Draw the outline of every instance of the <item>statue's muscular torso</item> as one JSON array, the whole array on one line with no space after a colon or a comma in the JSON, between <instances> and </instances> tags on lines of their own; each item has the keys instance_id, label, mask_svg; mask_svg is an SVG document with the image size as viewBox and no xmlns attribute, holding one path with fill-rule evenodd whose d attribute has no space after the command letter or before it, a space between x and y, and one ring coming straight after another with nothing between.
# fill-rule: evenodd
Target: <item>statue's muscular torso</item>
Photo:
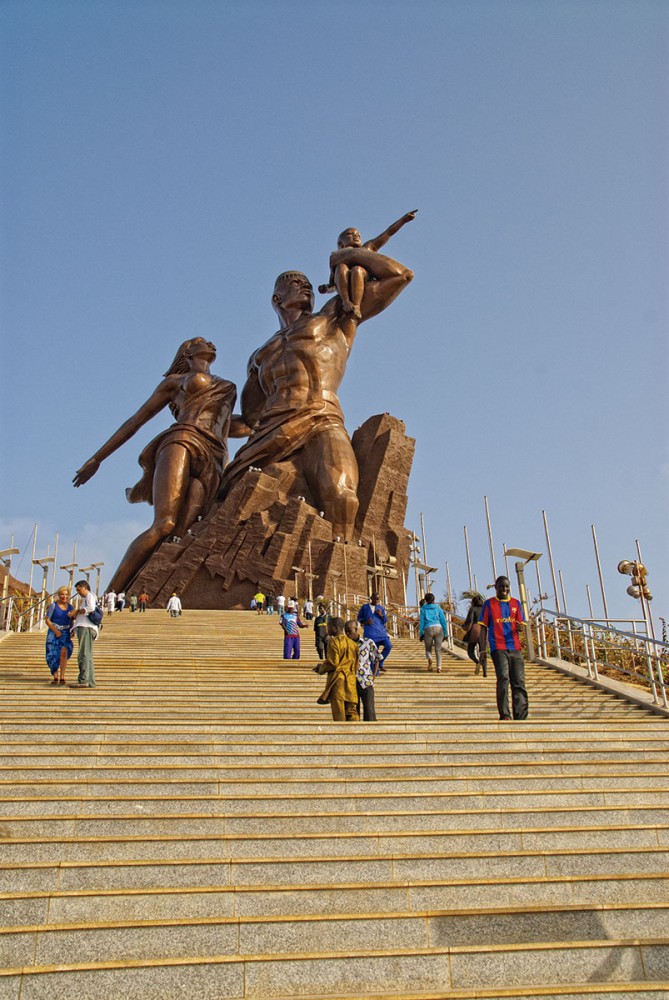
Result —
<instances>
[{"instance_id":1,"label":"statue's muscular torso","mask_svg":"<svg viewBox=\"0 0 669 1000\"><path fill-rule=\"evenodd\" d=\"M255 372L265 401L264 408L271 409L277 406L299 406L301 399L330 398L336 394L343 377L350 350L351 338L346 336L341 324L330 310L312 314L305 314L289 326L273 335L252 357L249 364L249 372Z\"/></svg>"}]
</instances>

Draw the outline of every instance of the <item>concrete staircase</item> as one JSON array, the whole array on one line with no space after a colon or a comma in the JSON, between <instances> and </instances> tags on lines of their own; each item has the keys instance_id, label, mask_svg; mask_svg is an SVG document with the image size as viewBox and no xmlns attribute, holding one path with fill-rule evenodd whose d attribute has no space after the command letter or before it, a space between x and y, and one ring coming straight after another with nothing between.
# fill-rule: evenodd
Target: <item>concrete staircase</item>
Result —
<instances>
[{"instance_id":1,"label":"concrete staircase","mask_svg":"<svg viewBox=\"0 0 669 1000\"><path fill-rule=\"evenodd\" d=\"M308 669L317 661L310 633L303 633L303 660L284 664L278 620L244 612L191 612L177 619L154 611L108 618L95 650L97 689L50 688L41 635L10 635L0 645L0 926L0 1000L132 998L138 1000L241 998L394 998L669 997L669 722L546 668L527 666L531 719L510 725L497 722L493 678L475 677L470 663L448 658L443 675L427 674L419 642L398 641L376 690L378 724L334 724L316 699L324 681Z\"/></svg>"}]
</instances>

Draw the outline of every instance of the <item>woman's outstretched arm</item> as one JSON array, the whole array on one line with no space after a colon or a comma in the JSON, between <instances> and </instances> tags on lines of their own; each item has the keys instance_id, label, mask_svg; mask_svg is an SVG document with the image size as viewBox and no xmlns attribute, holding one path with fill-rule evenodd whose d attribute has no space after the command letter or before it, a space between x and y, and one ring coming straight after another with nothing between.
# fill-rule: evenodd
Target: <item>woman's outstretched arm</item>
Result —
<instances>
[{"instance_id":1,"label":"woman's outstretched arm","mask_svg":"<svg viewBox=\"0 0 669 1000\"><path fill-rule=\"evenodd\" d=\"M168 376L160 384L149 398L134 415L124 422L121 426L108 440L76 473L73 479L74 486L79 487L88 481L97 471L102 461L123 445L127 441L147 422L169 403L175 388L180 383L180 376Z\"/></svg>"}]
</instances>

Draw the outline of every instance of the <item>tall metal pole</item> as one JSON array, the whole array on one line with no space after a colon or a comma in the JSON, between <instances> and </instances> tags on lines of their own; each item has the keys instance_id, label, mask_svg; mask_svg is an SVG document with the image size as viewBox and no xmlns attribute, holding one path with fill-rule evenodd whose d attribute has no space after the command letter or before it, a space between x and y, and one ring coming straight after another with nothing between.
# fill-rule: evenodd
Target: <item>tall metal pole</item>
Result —
<instances>
[{"instance_id":1,"label":"tall metal pole","mask_svg":"<svg viewBox=\"0 0 669 1000\"><path fill-rule=\"evenodd\" d=\"M542 513L548 552L551 574L554 590L554 594L556 605L556 610L559 614L561 612L560 601L558 590L550 538L549 534L547 518L545 510L542 510Z\"/></svg>"},{"instance_id":2,"label":"tall metal pole","mask_svg":"<svg viewBox=\"0 0 669 1000\"><path fill-rule=\"evenodd\" d=\"M308 588L308 598L313 601L313 583L312 560L312 553L311 542L309 539L308 544L309 577ZM344 560L346 564L345 547L346 543L344 541Z\"/></svg>"},{"instance_id":3,"label":"tall metal pole","mask_svg":"<svg viewBox=\"0 0 669 1000\"><path fill-rule=\"evenodd\" d=\"M55 588L55 580L57 563L58 551L59 535L56 531L55 541L54 556L54 561L53 565L52 574L51 591L53 592Z\"/></svg>"},{"instance_id":4,"label":"tall metal pole","mask_svg":"<svg viewBox=\"0 0 669 1000\"><path fill-rule=\"evenodd\" d=\"M464 535L466 555L468 573L469 585L471 591L474 585L472 575L469 547L467 526L465 524L464 529Z\"/></svg>"},{"instance_id":5,"label":"tall metal pole","mask_svg":"<svg viewBox=\"0 0 669 1000\"><path fill-rule=\"evenodd\" d=\"M645 615L650 632L651 637L655 640L655 633L651 610L649 601L644 596L642 587L640 595L642 606L645 604L647 615ZM639 540L637 538L635 541L639 562L644 565L641 553Z\"/></svg>"},{"instance_id":6,"label":"tall metal pole","mask_svg":"<svg viewBox=\"0 0 669 1000\"><path fill-rule=\"evenodd\" d=\"M562 596L564 613L568 615L568 609L566 597L563 577L562 570L558 570L558 574L560 582L561 592Z\"/></svg>"},{"instance_id":7,"label":"tall metal pole","mask_svg":"<svg viewBox=\"0 0 669 1000\"><path fill-rule=\"evenodd\" d=\"M420 513L421 532L422 540L422 550L423 560L427 566L427 563L426 541L425 532L424 517L423 513Z\"/></svg>"},{"instance_id":8,"label":"tall metal pole","mask_svg":"<svg viewBox=\"0 0 669 1000\"><path fill-rule=\"evenodd\" d=\"M344 571L345 593L345 602L348 602L349 589L348 582L347 557L347 546L345 541L343 544L343 553Z\"/></svg>"},{"instance_id":9,"label":"tall metal pole","mask_svg":"<svg viewBox=\"0 0 669 1000\"><path fill-rule=\"evenodd\" d=\"M449 605L450 610L453 611L452 590L450 577L449 564L446 560L446 573L447 589L447 593Z\"/></svg>"},{"instance_id":10,"label":"tall metal pole","mask_svg":"<svg viewBox=\"0 0 669 1000\"><path fill-rule=\"evenodd\" d=\"M506 547L505 542L503 545L505 564L506 575L507 579L510 579L510 572L507 552L506 551Z\"/></svg>"},{"instance_id":11,"label":"tall metal pole","mask_svg":"<svg viewBox=\"0 0 669 1000\"><path fill-rule=\"evenodd\" d=\"M586 584L586 591L588 603L590 618L594 620L594 613L591 596L589 584Z\"/></svg>"},{"instance_id":12,"label":"tall metal pole","mask_svg":"<svg viewBox=\"0 0 669 1000\"><path fill-rule=\"evenodd\" d=\"M490 553L493 576L493 580L497 579L497 574L494 553L494 547L491 524L488 501L487 496L484 496L484 501L488 534Z\"/></svg>"},{"instance_id":13,"label":"tall metal pole","mask_svg":"<svg viewBox=\"0 0 669 1000\"><path fill-rule=\"evenodd\" d=\"M539 566L539 560L535 560L535 566L537 581L538 590L539 606L540 611L543 612L543 593L541 580Z\"/></svg>"},{"instance_id":14,"label":"tall metal pole","mask_svg":"<svg viewBox=\"0 0 669 1000\"><path fill-rule=\"evenodd\" d=\"M35 523L33 531L33 543L32 550L31 565L29 579L29 597L33 596L32 595L32 584L34 568L34 564L36 548L36 540L38 523Z\"/></svg>"},{"instance_id":15,"label":"tall metal pole","mask_svg":"<svg viewBox=\"0 0 669 1000\"><path fill-rule=\"evenodd\" d=\"M592 523L591 528L594 547L597 566L601 592L605 618L608 625L609 619L609 614L605 592L601 565L596 534L595 525Z\"/></svg>"},{"instance_id":16,"label":"tall metal pole","mask_svg":"<svg viewBox=\"0 0 669 1000\"><path fill-rule=\"evenodd\" d=\"M424 519L423 512L420 515L423 552L423 561L427 567L428 564L426 549L426 541ZM425 573L426 591L429 592L432 590L432 582L426 569Z\"/></svg>"}]
</instances>

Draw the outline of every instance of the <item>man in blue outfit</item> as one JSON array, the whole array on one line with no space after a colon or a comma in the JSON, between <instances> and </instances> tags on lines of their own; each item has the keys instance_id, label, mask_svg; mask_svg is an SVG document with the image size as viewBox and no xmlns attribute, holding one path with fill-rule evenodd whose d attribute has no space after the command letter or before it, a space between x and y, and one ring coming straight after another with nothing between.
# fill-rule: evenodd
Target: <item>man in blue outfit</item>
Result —
<instances>
[{"instance_id":1,"label":"man in blue outfit","mask_svg":"<svg viewBox=\"0 0 669 1000\"><path fill-rule=\"evenodd\" d=\"M378 592L372 592L369 602L364 604L358 613L357 620L363 627L363 636L373 640L383 655L377 666L375 672L375 676L380 672L385 672L385 662L393 646L387 633L387 615L385 610L379 602L379 596Z\"/></svg>"}]
</instances>

